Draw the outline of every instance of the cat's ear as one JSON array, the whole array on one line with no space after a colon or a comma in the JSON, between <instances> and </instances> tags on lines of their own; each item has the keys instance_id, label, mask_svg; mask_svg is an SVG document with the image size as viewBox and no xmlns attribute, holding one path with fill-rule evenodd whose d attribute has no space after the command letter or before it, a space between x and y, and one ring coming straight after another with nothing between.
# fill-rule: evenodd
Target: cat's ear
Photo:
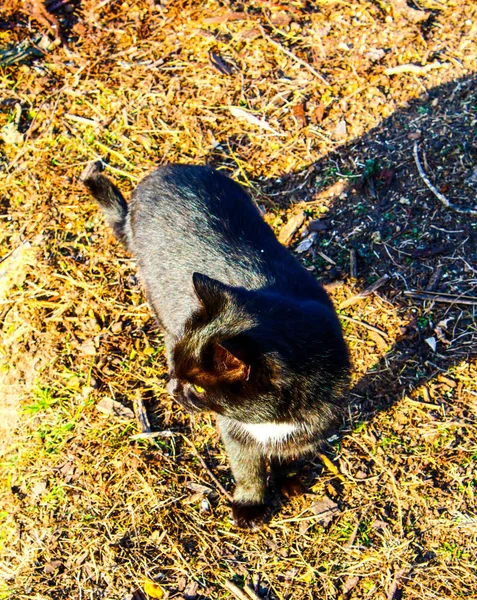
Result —
<instances>
[{"instance_id":1,"label":"cat's ear","mask_svg":"<svg viewBox=\"0 0 477 600\"><path fill-rule=\"evenodd\" d=\"M204 274L196 272L194 272L192 276L193 284L195 292L203 307L208 316L212 316L224 306L228 296L228 287L215 279L211 278Z\"/></svg>"},{"instance_id":2,"label":"cat's ear","mask_svg":"<svg viewBox=\"0 0 477 600\"><path fill-rule=\"evenodd\" d=\"M214 344L213 351L213 367L215 372L219 377L224 378L231 382L248 381L250 374L250 366L241 355L240 349L238 348L233 339Z\"/></svg>"}]
</instances>

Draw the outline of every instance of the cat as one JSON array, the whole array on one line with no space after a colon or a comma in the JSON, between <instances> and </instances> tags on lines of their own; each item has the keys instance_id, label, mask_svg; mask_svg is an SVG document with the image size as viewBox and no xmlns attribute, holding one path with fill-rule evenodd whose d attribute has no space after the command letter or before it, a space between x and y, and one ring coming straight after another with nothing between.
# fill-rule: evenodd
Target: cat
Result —
<instances>
[{"instance_id":1,"label":"cat","mask_svg":"<svg viewBox=\"0 0 477 600\"><path fill-rule=\"evenodd\" d=\"M104 175L102 161L87 166L80 179L97 201L116 236L136 259L148 302L158 323L164 332L169 375L168 391L178 403L190 411L210 411L214 413L230 462L236 486L233 497L232 514L237 526L251 526L266 518L268 512L266 463L268 459L278 478L285 472L286 464L317 449L327 432L338 423L345 409L350 363L340 324L328 295L315 279L277 239L248 194L238 183L210 167L178 164L159 167L141 181L127 203L117 187Z\"/></svg>"}]
</instances>

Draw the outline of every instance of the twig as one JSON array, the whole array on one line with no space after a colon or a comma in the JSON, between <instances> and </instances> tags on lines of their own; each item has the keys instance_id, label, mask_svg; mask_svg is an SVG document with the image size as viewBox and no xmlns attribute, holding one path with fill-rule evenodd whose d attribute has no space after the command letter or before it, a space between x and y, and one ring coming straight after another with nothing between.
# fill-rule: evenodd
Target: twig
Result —
<instances>
[{"instance_id":1,"label":"twig","mask_svg":"<svg viewBox=\"0 0 477 600\"><path fill-rule=\"evenodd\" d=\"M285 54L307 69L309 71L318 78L328 87L330 87L329 82L317 71L306 62L301 59L289 50L276 41L267 34L261 25L259 27L263 37L273 45L279 49Z\"/></svg>"},{"instance_id":2,"label":"twig","mask_svg":"<svg viewBox=\"0 0 477 600\"><path fill-rule=\"evenodd\" d=\"M260 596L258 596L255 592L249 585L245 584L243 588L243 591L253 600L262 600Z\"/></svg>"},{"instance_id":3,"label":"twig","mask_svg":"<svg viewBox=\"0 0 477 600\"><path fill-rule=\"evenodd\" d=\"M438 68L440 68L447 65L449 63L440 63L436 61L425 66L410 64L399 65L399 66L388 68L384 70L384 75L391 75L403 73L411 73L415 75L423 75L432 70Z\"/></svg>"},{"instance_id":4,"label":"twig","mask_svg":"<svg viewBox=\"0 0 477 600\"><path fill-rule=\"evenodd\" d=\"M182 434L183 439L188 443L196 457L197 457L199 461L210 477L214 482L221 493L231 502L233 502L233 498L221 484L212 472L201 455L200 455L192 441L188 439L185 435Z\"/></svg>"},{"instance_id":5,"label":"twig","mask_svg":"<svg viewBox=\"0 0 477 600\"><path fill-rule=\"evenodd\" d=\"M447 296L431 293L433 292L406 291L405 290L404 295L409 296L413 298L424 300L432 300L432 301L450 304L460 304L472 306L477 306L477 298L462 297L456 296Z\"/></svg>"},{"instance_id":6,"label":"twig","mask_svg":"<svg viewBox=\"0 0 477 600\"><path fill-rule=\"evenodd\" d=\"M146 432L130 435L129 439L133 441L139 440L161 438L167 438L174 437L175 434L171 431L166 430L162 431L156 431Z\"/></svg>"},{"instance_id":7,"label":"twig","mask_svg":"<svg viewBox=\"0 0 477 600\"><path fill-rule=\"evenodd\" d=\"M345 477L328 457L324 454L318 451L317 455L318 457L326 468L338 478L342 481L346 481Z\"/></svg>"},{"instance_id":8,"label":"twig","mask_svg":"<svg viewBox=\"0 0 477 600\"><path fill-rule=\"evenodd\" d=\"M333 265L336 265L336 262L321 251L320 250L316 250L316 254L328 262Z\"/></svg>"},{"instance_id":9,"label":"twig","mask_svg":"<svg viewBox=\"0 0 477 600\"><path fill-rule=\"evenodd\" d=\"M398 593L400 579L409 573L410 569L402 569L395 574L394 579L389 589L387 596L387 600L394 600Z\"/></svg>"},{"instance_id":10,"label":"twig","mask_svg":"<svg viewBox=\"0 0 477 600\"><path fill-rule=\"evenodd\" d=\"M139 392L133 400L134 413L135 412L137 422L141 433L151 433L151 429L145 405Z\"/></svg>"},{"instance_id":11,"label":"twig","mask_svg":"<svg viewBox=\"0 0 477 600\"><path fill-rule=\"evenodd\" d=\"M226 580L224 584L224 587L230 591L238 600L250 600L249 596L240 588L236 585L230 580Z\"/></svg>"},{"instance_id":12,"label":"twig","mask_svg":"<svg viewBox=\"0 0 477 600\"><path fill-rule=\"evenodd\" d=\"M350 278L355 281L358 277L358 276L357 253L355 249L353 248L351 249L350 250Z\"/></svg>"},{"instance_id":13,"label":"twig","mask_svg":"<svg viewBox=\"0 0 477 600\"><path fill-rule=\"evenodd\" d=\"M135 440L154 439L158 437L174 437L174 433L168 430L160 431L151 431L150 423L147 414L147 412L140 393L138 393L133 401L133 405L134 411L140 432L136 434L129 436L129 439L135 441Z\"/></svg>"},{"instance_id":14,"label":"twig","mask_svg":"<svg viewBox=\"0 0 477 600\"><path fill-rule=\"evenodd\" d=\"M378 328L367 323L363 321L350 317L349 316L340 314L338 318L354 323L374 332L387 339L389 339L389 338L388 334Z\"/></svg>"},{"instance_id":15,"label":"twig","mask_svg":"<svg viewBox=\"0 0 477 600\"><path fill-rule=\"evenodd\" d=\"M448 208L462 214L468 214L472 215L477 216L477 209L467 208L463 207L459 207L454 204L448 200L445 196L434 187L425 173L422 167L419 157L418 150L418 145L415 141L413 149L414 156L417 168L420 176L430 191Z\"/></svg>"},{"instance_id":16,"label":"twig","mask_svg":"<svg viewBox=\"0 0 477 600\"><path fill-rule=\"evenodd\" d=\"M391 278L386 274L381 277L375 282L366 288L358 294L344 301L339 305L339 310L353 305L359 302L364 299L370 295L378 289Z\"/></svg>"}]
</instances>

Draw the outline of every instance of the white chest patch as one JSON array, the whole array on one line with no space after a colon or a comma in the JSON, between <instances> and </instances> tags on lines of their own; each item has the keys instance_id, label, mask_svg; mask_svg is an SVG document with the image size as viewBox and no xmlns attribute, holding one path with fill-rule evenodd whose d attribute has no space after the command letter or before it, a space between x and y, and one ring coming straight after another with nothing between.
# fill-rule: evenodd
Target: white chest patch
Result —
<instances>
[{"instance_id":1,"label":"white chest patch","mask_svg":"<svg viewBox=\"0 0 477 600\"><path fill-rule=\"evenodd\" d=\"M253 437L258 442L264 445L272 444L284 441L299 429L299 426L291 423L281 423L268 422L264 423L241 423L241 428Z\"/></svg>"}]
</instances>

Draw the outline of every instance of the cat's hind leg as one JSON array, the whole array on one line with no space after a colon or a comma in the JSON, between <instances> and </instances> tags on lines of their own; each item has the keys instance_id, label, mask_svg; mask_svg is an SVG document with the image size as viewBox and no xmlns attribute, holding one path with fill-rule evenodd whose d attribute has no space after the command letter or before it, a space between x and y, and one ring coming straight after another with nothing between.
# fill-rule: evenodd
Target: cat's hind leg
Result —
<instances>
[{"instance_id":1,"label":"cat's hind leg","mask_svg":"<svg viewBox=\"0 0 477 600\"><path fill-rule=\"evenodd\" d=\"M302 466L302 460L298 459L293 460L276 457L272 457L270 460L271 477L275 488L284 498L289 498L301 495L305 492L305 488L301 480L300 473Z\"/></svg>"}]
</instances>

